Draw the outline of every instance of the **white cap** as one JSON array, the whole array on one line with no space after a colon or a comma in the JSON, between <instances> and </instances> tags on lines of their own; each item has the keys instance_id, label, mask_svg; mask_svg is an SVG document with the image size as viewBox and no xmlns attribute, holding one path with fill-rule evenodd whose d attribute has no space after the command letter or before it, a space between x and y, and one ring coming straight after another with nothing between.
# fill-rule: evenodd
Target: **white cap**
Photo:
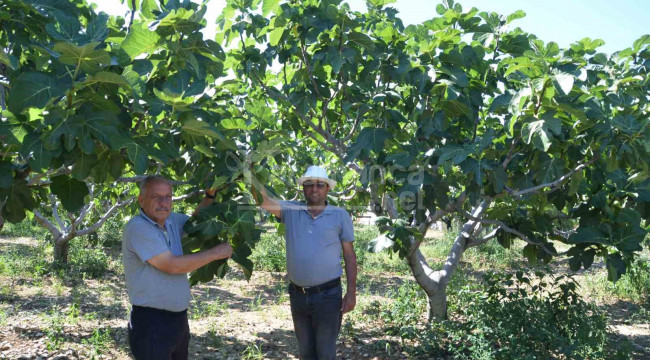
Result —
<instances>
[{"instance_id":1,"label":"white cap","mask_svg":"<svg viewBox=\"0 0 650 360\"><path fill-rule=\"evenodd\" d=\"M322 181L327 183L331 189L336 186L337 182L329 178L326 170L319 166L310 166L307 170L303 176L298 179L298 185L302 186L304 182L309 180L316 181Z\"/></svg>"}]
</instances>

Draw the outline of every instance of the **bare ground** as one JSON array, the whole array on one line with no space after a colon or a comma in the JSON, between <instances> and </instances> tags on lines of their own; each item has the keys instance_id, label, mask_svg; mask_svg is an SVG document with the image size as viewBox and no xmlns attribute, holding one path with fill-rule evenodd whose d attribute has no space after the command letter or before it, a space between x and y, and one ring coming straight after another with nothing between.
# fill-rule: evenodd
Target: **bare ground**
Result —
<instances>
[{"instance_id":1,"label":"bare ground","mask_svg":"<svg viewBox=\"0 0 650 360\"><path fill-rule=\"evenodd\" d=\"M93 279L63 279L49 274L37 279L0 277L0 359L129 359L126 329L129 304L122 277L116 270L99 280ZM290 314L284 274L257 271L248 283L238 271L233 271L225 278L192 288L193 300L190 311L191 340L190 351L191 359L296 359L297 349ZM340 359L406 359L411 357L401 351L399 339L382 333L377 324L363 316L356 316L354 322L345 320L337 351ZM650 359L650 328L648 320L629 317L635 305L620 300L601 303L611 317L611 328L617 337L631 339L636 359ZM391 300L385 295L387 289L400 283L403 279L392 274L384 274L371 281L362 281L358 303L386 302ZM0 253L12 246L36 246L32 239L15 239L0 239Z\"/></svg>"}]
</instances>

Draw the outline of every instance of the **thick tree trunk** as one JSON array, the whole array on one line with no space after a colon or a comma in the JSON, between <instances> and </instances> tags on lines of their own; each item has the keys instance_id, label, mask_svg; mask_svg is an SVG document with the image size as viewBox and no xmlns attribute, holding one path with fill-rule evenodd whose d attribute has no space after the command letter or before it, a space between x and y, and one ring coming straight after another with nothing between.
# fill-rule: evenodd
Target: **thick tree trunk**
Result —
<instances>
[{"instance_id":1,"label":"thick tree trunk","mask_svg":"<svg viewBox=\"0 0 650 360\"><path fill-rule=\"evenodd\" d=\"M456 270L467 247L467 234L472 234L474 229L477 225L476 221L470 220L465 223L460 229L456 238L441 270L434 271L429 265L426 259L419 249L419 243L412 239L411 243L412 249L409 254L408 261L409 265L416 280L428 296L429 312L429 321L439 321L447 319L447 309L446 288ZM479 217L489 205L489 201L484 201L474 209L472 216Z\"/></svg>"},{"instance_id":2,"label":"thick tree trunk","mask_svg":"<svg viewBox=\"0 0 650 360\"><path fill-rule=\"evenodd\" d=\"M428 322L434 322L441 321L447 319L447 306L446 289L445 285L441 290L437 292L432 295L428 296Z\"/></svg>"},{"instance_id":3,"label":"thick tree trunk","mask_svg":"<svg viewBox=\"0 0 650 360\"><path fill-rule=\"evenodd\" d=\"M67 265L68 261L69 245L70 245L69 240L61 238L57 238L54 242L54 263L60 266L63 265Z\"/></svg>"},{"instance_id":4,"label":"thick tree trunk","mask_svg":"<svg viewBox=\"0 0 650 360\"><path fill-rule=\"evenodd\" d=\"M428 298L428 321L441 321L447 319L447 310L446 287L450 278L453 274L453 270L449 272L444 270L435 271L429 267L428 263L418 248L413 253L408 262L416 281L425 292Z\"/></svg>"}]
</instances>

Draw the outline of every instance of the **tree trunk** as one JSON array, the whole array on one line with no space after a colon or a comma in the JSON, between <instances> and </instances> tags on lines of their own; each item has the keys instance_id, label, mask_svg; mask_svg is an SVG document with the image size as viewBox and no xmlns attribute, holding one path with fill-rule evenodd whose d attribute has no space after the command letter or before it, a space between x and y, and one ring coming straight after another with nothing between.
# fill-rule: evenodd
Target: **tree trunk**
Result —
<instances>
[{"instance_id":1,"label":"tree trunk","mask_svg":"<svg viewBox=\"0 0 650 360\"><path fill-rule=\"evenodd\" d=\"M428 299L428 319L430 322L441 321L447 319L447 310L446 287L453 273L454 268L449 271L441 270L435 271L429 267L428 263L418 248L408 260L409 265L417 283L426 292Z\"/></svg>"},{"instance_id":2,"label":"tree trunk","mask_svg":"<svg viewBox=\"0 0 650 360\"><path fill-rule=\"evenodd\" d=\"M69 245L70 245L69 240L61 238L57 238L54 242L54 263L60 266L63 265L67 265L68 261Z\"/></svg>"},{"instance_id":3,"label":"tree trunk","mask_svg":"<svg viewBox=\"0 0 650 360\"><path fill-rule=\"evenodd\" d=\"M408 263L415 278L418 283L426 293L428 297L429 310L428 321L439 321L447 319L447 309L446 288L456 270L467 247L467 239L465 234L472 234L478 222L471 220L465 223L460 229L456 238L441 270L434 271L429 265L426 259L419 249L419 245L414 238L410 240L412 249L409 254ZM491 202L483 201L480 205L476 206L473 211L473 216L479 218Z\"/></svg>"},{"instance_id":4,"label":"tree trunk","mask_svg":"<svg viewBox=\"0 0 650 360\"><path fill-rule=\"evenodd\" d=\"M446 284L441 290L433 294L428 296L428 322L436 322L441 321L447 319L447 307L446 288Z\"/></svg>"}]
</instances>

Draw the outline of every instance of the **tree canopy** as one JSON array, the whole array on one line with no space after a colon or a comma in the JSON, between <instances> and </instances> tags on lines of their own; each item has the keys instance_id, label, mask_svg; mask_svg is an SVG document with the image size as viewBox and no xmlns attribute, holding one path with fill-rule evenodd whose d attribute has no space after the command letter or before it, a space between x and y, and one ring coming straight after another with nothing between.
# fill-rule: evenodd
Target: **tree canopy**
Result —
<instances>
[{"instance_id":1,"label":"tree canopy","mask_svg":"<svg viewBox=\"0 0 650 360\"><path fill-rule=\"evenodd\" d=\"M159 171L190 190L210 185L219 188L218 204L202 212L188 223L188 249L201 249L228 238L235 247L234 260L252 270L248 255L258 236L247 181L258 181L283 198L295 198L297 174L313 163L324 164L341 184L331 199L360 212L370 207L383 216L378 223L394 242L392 248L411 264L414 274L430 297L442 293L465 249L494 239L507 248L518 239L526 243L522 254L532 262L549 262L553 256L568 255L571 269L589 268L597 255L605 260L611 281L619 278L647 235L650 204L648 159L650 155L649 99L650 35L643 36L628 48L608 56L597 51L603 41L586 38L563 50L554 42L546 43L512 25L525 14L520 11L506 16L470 9L448 0L437 6L437 16L421 24L404 26L388 0L369 0L367 12L353 12L341 1L228 0L219 19L216 39L203 38L205 7L188 1L136 1L130 20L97 13L83 0L5 0L0 6L0 69L2 96L0 199L3 219L19 222L53 195L69 215L83 210L94 192L119 203L134 193L117 185ZM418 249L429 226L444 216L453 216L463 223L443 269L434 273ZM225 272L225 264L218 262L193 274L193 281L206 281Z\"/></svg>"}]
</instances>

